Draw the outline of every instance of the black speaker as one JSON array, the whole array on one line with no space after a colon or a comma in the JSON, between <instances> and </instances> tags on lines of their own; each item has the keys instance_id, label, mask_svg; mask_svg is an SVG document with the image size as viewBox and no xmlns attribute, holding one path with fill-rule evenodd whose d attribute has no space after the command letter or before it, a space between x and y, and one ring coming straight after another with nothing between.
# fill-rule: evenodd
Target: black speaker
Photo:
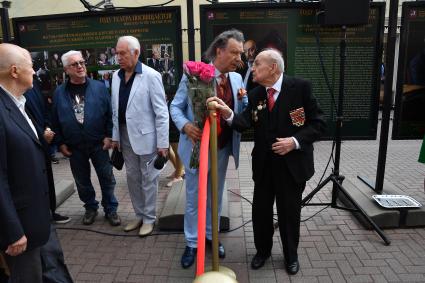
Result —
<instances>
[{"instance_id":1,"label":"black speaker","mask_svg":"<svg viewBox=\"0 0 425 283\"><path fill-rule=\"evenodd\" d=\"M320 20L321 25L326 26L351 26L366 25L368 22L369 12L369 8L370 0L322 0L324 11Z\"/></svg>"}]
</instances>

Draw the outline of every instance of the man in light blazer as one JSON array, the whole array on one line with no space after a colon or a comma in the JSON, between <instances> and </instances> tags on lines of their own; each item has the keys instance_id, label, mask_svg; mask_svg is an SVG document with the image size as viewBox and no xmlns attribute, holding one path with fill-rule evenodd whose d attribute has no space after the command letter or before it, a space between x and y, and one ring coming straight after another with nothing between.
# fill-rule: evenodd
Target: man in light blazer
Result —
<instances>
[{"instance_id":1,"label":"man in light blazer","mask_svg":"<svg viewBox=\"0 0 425 283\"><path fill-rule=\"evenodd\" d=\"M169 118L161 75L156 71L138 60L140 53L140 43L134 36L123 36L118 39L116 47L116 52L120 70L114 73L112 84L113 139L113 146L122 150L127 174L127 181L131 199L136 215L136 219L125 226L124 231L130 231L140 228L139 236L143 237L152 233L156 217L156 202L159 171L153 168L154 160L158 156L167 156L169 144L168 136Z\"/></svg>"},{"instance_id":2,"label":"man in light blazer","mask_svg":"<svg viewBox=\"0 0 425 283\"><path fill-rule=\"evenodd\" d=\"M183 268L188 268L193 264L197 250L197 241L198 235L197 231L198 197L198 170L189 167L193 143L201 138L201 131L193 121L192 103L188 96L187 79L184 75L181 81L177 92L171 104L170 111L174 123L181 132L179 142L178 152L185 167L186 191L186 207L184 219L184 229L186 241L186 247L180 262ZM211 61L215 68L215 90L217 96L221 96L236 113L242 111L243 106L247 104L247 96L237 96L244 85L241 76L234 72L241 60L244 38L242 33L236 30L230 30L222 33L215 38L206 52L206 57ZM221 132L218 138L218 195L219 217L221 210L221 204L229 156L233 156L236 168L238 167L240 139L241 135L229 127L225 121L220 119ZM212 233L211 220L211 183L210 174L208 177L207 226L206 230L207 244L211 244ZM224 246L219 242L219 258L225 258Z\"/></svg>"}]
</instances>

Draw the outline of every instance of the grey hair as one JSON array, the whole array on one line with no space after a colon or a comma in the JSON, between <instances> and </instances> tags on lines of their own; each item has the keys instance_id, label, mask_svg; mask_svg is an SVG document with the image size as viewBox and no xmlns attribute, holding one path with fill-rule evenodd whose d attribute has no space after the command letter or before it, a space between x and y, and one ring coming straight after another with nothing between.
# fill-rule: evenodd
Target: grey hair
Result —
<instances>
[{"instance_id":1,"label":"grey hair","mask_svg":"<svg viewBox=\"0 0 425 283\"><path fill-rule=\"evenodd\" d=\"M69 50L71 51L69 51L65 53L61 56L61 59L63 66L68 66L69 64L69 57L76 55L78 55L82 57L83 57L81 51Z\"/></svg>"},{"instance_id":2,"label":"grey hair","mask_svg":"<svg viewBox=\"0 0 425 283\"><path fill-rule=\"evenodd\" d=\"M271 48L265 48L261 53L265 54L272 63L276 63L277 66L279 71L283 73L285 68L284 61L283 57L281 52L275 49Z\"/></svg>"},{"instance_id":3,"label":"grey hair","mask_svg":"<svg viewBox=\"0 0 425 283\"><path fill-rule=\"evenodd\" d=\"M141 49L139 41L136 37L132 36L122 36L120 37L119 37L117 42L118 42L122 41L127 42L128 46L129 49L131 54L134 54L134 51L137 50L138 50L140 54L140 49Z\"/></svg>"},{"instance_id":4,"label":"grey hair","mask_svg":"<svg viewBox=\"0 0 425 283\"><path fill-rule=\"evenodd\" d=\"M239 42L244 42L244 36L242 32L238 30L234 29L232 29L223 32L217 36L216 37L205 52L204 54L205 58L206 59L212 61L214 60L216 56L216 52L217 48L222 49L226 48L228 43L229 39L233 39Z\"/></svg>"}]
</instances>

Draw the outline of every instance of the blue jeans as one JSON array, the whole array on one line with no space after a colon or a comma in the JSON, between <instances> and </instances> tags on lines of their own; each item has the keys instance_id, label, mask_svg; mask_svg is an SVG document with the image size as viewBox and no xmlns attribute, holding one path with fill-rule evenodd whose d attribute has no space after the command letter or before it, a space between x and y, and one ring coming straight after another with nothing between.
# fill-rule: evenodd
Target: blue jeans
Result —
<instances>
[{"instance_id":1,"label":"blue jeans","mask_svg":"<svg viewBox=\"0 0 425 283\"><path fill-rule=\"evenodd\" d=\"M114 190L116 182L113 173L113 171L108 151L102 149L102 144L96 145L83 145L76 147L71 147L72 154L70 158L70 162L71 170L77 186L77 190L81 201L84 202L84 207L89 210L97 210L100 204L96 200L96 194L90 178L91 174L91 169L89 161L90 158L97 174L101 189L102 195L102 199L101 203L104 209L105 214L117 211L118 202L114 195Z\"/></svg>"},{"instance_id":2,"label":"blue jeans","mask_svg":"<svg viewBox=\"0 0 425 283\"><path fill-rule=\"evenodd\" d=\"M184 219L184 230L186 242L188 247L196 248L198 240L198 230L197 226L198 216L198 182L199 172L193 173L189 170L186 170L185 174L186 186L186 205ZM225 181L229 158L232 151L232 144L228 143L224 148L218 150L218 218L219 220L221 215L222 199L225 185ZM210 167L208 170L207 197L206 224L206 238L212 240L212 222L211 211L212 207L211 202L212 197L211 194L211 184Z\"/></svg>"}]
</instances>

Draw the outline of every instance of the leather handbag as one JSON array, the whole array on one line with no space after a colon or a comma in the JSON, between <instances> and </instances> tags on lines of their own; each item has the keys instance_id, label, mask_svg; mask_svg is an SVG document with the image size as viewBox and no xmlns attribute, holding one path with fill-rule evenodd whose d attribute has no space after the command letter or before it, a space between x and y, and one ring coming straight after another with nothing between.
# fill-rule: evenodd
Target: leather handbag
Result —
<instances>
[{"instance_id":1,"label":"leather handbag","mask_svg":"<svg viewBox=\"0 0 425 283\"><path fill-rule=\"evenodd\" d=\"M118 170L122 170L124 164L124 160L122 152L120 151L116 148L114 148L111 155L110 159L113 166L114 167Z\"/></svg>"}]
</instances>

